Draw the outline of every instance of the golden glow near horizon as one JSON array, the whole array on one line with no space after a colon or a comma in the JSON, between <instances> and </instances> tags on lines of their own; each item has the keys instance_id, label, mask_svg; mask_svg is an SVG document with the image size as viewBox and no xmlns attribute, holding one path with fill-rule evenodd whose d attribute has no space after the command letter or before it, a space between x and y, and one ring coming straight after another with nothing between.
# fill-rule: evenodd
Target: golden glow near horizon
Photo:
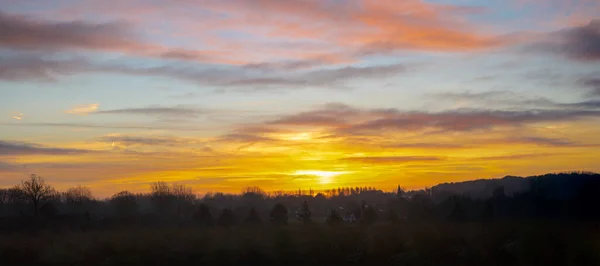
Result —
<instances>
[{"instance_id":1,"label":"golden glow near horizon","mask_svg":"<svg viewBox=\"0 0 600 266\"><path fill-rule=\"evenodd\" d=\"M310 170L298 170L293 173L293 175L300 175L298 176L306 175L310 175L319 177L319 183L324 185L333 183L333 178L338 176L341 175L349 173L350 172L344 171L332 171Z\"/></svg>"},{"instance_id":2,"label":"golden glow near horizon","mask_svg":"<svg viewBox=\"0 0 600 266\"><path fill-rule=\"evenodd\" d=\"M311 137L311 132L290 132L263 136L287 136L282 138L219 141L213 140L198 141L191 138L160 137L151 135L142 135L135 137L113 134L101 140L106 143L89 142L48 144L47 147L63 147L65 154L32 155L24 154L16 157L11 163L30 166L3 173L9 178L2 180L4 186L15 184L29 173L36 173L46 178L61 190L77 184L90 186L98 196L107 196L119 190L147 191L149 182L163 181L190 185L199 193L210 191L238 192L245 186L259 186L267 191L307 189L328 189L347 186L373 186L385 189L391 189L399 184L410 189L416 189L441 183L482 178L501 177L505 175L531 175L552 172L576 170L598 171L597 159L600 155L599 149L592 144L595 140L594 134L585 134L574 128L549 129L544 125L541 132L561 130L566 139L577 139L582 144L572 145L565 143L545 143L555 140L549 137L517 138L507 137L506 129L477 133L470 132L468 139L459 134L452 136L441 134L428 135L427 139L404 135L388 134L386 138L375 136L363 136L358 140L353 137L322 138L317 140ZM588 129L598 130L597 126Z\"/></svg>"}]
</instances>

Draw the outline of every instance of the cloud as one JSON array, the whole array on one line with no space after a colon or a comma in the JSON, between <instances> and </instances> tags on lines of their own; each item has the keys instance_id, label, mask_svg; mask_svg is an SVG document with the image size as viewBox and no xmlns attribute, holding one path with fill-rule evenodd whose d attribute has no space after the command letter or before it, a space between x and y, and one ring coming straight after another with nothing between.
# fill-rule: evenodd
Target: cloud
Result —
<instances>
[{"instance_id":1,"label":"cloud","mask_svg":"<svg viewBox=\"0 0 600 266\"><path fill-rule=\"evenodd\" d=\"M509 145L513 144L530 145L553 147L591 147L597 145L588 145L575 142L568 139L558 138L552 138L537 136L510 136L505 137L481 138L470 138L467 144L459 143L431 142L432 143L414 143L407 141L404 143L393 143L391 144L385 143L378 145L383 148L400 149L430 149L434 150L447 149L467 149L480 147L488 145Z\"/></svg>"},{"instance_id":2,"label":"cloud","mask_svg":"<svg viewBox=\"0 0 600 266\"><path fill-rule=\"evenodd\" d=\"M167 63L163 65L152 67L142 67L121 62L115 61L96 62L81 58L63 59L54 59L41 56L20 54L15 56L0 56L3 63L0 73L0 79L11 81L34 81L43 82L56 81L62 76L86 73L102 73L121 74L139 76L158 76L181 80L204 86L210 85L227 89L234 88L266 89L271 88L302 88L308 86L330 88L343 88L346 82L351 80L384 78L391 77L409 70L408 66L401 64L380 65L372 66L353 66L305 71L290 72L284 68L279 68L259 70L247 66L209 67L184 63Z\"/></svg>"},{"instance_id":3,"label":"cloud","mask_svg":"<svg viewBox=\"0 0 600 266\"><path fill-rule=\"evenodd\" d=\"M64 112L68 113L66 114L83 115L87 115L91 113L93 113L97 111L99 107L99 104L85 104L83 105L79 105L72 108Z\"/></svg>"},{"instance_id":4,"label":"cloud","mask_svg":"<svg viewBox=\"0 0 600 266\"><path fill-rule=\"evenodd\" d=\"M221 80L213 80L213 85L224 87L247 87L257 89L262 89L274 87L281 88L292 88L312 86L317 87L324 87L328 88L343 87L343 83L350 80L376 78L383 78L393 76L399 73L406 71L406 66L399 64L393 64L391 65L385 65L362 67L350 66L342 68L332 69L325 69L289 74L277 71L256 77L247 78L239 73L232 73L234 76L225 77Z\"/></svg>"},{"instance_id":5,"label":"cloud","mask_svg":"<svg viewBox=\"0 0 600 266\"><path fill-rule=\"evenodd\" d=\"M221 136L218 141L229 142L240 142L245 143L264 142L272 142L277 140L268 137L257 135L251 134L235 133L232 133Z\"/></svg>"},{"instance_id":6,"label":"cloud","mask_svg":"<svg viewBox=\"0 0 600 266\"><path fill-rule=\"evenodd\" d=\"M527 137L509 137L500 141L503 143L515 143L536 144L542 146L559 146L557 147L566 146L578 146L575 142L569 140L563 139L554 138L536 137L531 136Z\"/></svg>"},{"instance_id":7,"label":"cloud","mask_svg":"<svg viewBox=\"0 0 600 266\"><path fill-rule=\"evenodd\" d=\"M600 111L595 111L545 110L507 111L487 110L454 110L435 113L413 112L400 112L392 116L381 118L376 118L340 129L339 132L349 134L361 134L369 132L379 132L387 130L414 131L429 129L451 132L469 131L494 128L504 126L518 126L531 123L564 121L575 120L587 117L600 117Z\"/></svg>"},{"instance_id":8,"label":"cloud","mask_svg":"<svg viewBox=\"0 0 600 266\"><path fill-rule=\"evenodd\" d=\"M462 106L470 106L491 108L492 107L509 107L513 109L541 108L542 109L596 109L600 108L600 101L594 100L588 100L579 102L565 103L559 103L543 97L533 97L509 91L493 91L475 92L467 91L465 92L450 92L431 94L427 96L434 97L438 103L441 100L451 100ZM584 86L594 87L594 79L589 79L582 82Z\"/></svg>"},{"instance_id":9,"label":"cloud","mask_svg":"<svg viewBox=\"0 0 600 266\"><path fill-rule=\"evenodd\" d=\"M284 60L285 61L270 62L252 63L243 65L242 67L247 69L254 70L268 71L287 70L297 70L308 69L325 65L343 63L350 60L343 60L335 56L317 56L319 57L308 59Z\"/></svg>"},{"instance_id":10,"label":"cloud","mask_svg":"<svg viewBox=\"0 0 600 266\"><path fill-rule=\"evenodd\" d=\"M380 145L381 147L386 148L401 149L405 148L414 149L432 149L436 150L443 149L455 149L468 148L469 146L462 144L437 143L398 143L394 144L384 144Z\"/></svg>"},{"instance_id":11,"label":"cloud","mask_svg":"<svg viewBox=\"0 0 600 266\"><path fill-rule=\"evenodd\" d=\"M360 114L360 111L347 105L339 104L327 104L320 109L291 115L284 116L275 120L269 122L269 124L280 125L309 126L340 126L347 123L346 118L351 118Z\"/></svg>"},{"instance_id":12,"label":"cloud","mask_svg":"<svg viewBox=\"0 0 600 266\"><path fill-rule=\"evenodd\" d=\"M145 107L143 108L128 108L120 109L106 110L94 112L94 114L113 114L136 115L154 116L163 117L169 117L190 118L194 118L201 114L207 113L206 110L199 109L195 108L181 107Z\"/></svg>"},{"instance_id":13,"label":"cloud","mask_svg":"<svg viewBox=\"0 0 600 266\"><path fill-rule=\"evenodd\" d=\"M144 43L132 25L121 20L116 22L94 23L86 21L48 21L36 19L25 15L14 15L0 11L0 47L17 50L42 51L70 50L75 49L115 52L169 59L175 59L214 62L219 61L214 55L218 55L217 51L206 51L190 50L179 48L171 48L158 44Z\"/></svg>"},{"instance_id":14,"label":"cloud","mask_svg":"<svg viewBox=\"0 0 600 266\"><path fill-rule=\"evenodd\" d=\"M588 24L569 28L553 33L545 40L534 45L534 47L548 52L559 53L573 60L588 62L594 62L600 60L600 20L591 20Z\"/></svg>"},{"instance_id":15,"label":"cloud","mask_svg":"<svg viewBox=\"0 0 600 266\"><path fill-rule=\"evenodd\" d=\"M387 156L385 157L350 157L342 158L341 160L354 162L358 162L368 164L395 164L411 162L421 162L438 161L443 160L439 157L417 156Z\"/></svg>"},{"instance_id":16,"label":"cloud","mask_svg":"<svg viewBox=\"0 0 600 266\"><path fill-rule=\"evenodd\" d=\"M0 56L0 60L2 63L0 66L0 80L13 81L28 81L49 82L56 81L59 76L78 73L85 69L87 63L79 60L51 60L45 59L39 56L29 55L19 55L17 56Z\"/></svg>"},{"instance_id":17,"label":"cloud","mask_svg":"<svg viewBox=\"0 0 600 266\"><path fill-rule=\"evenodd\" d=\"M23 113L17 112L13 112L11 118L17 120L21 121L23 119L24 115Z\"/></svg>"},{"instance_id":18,"label":"cloud","mask_svg":"<svg viewBox=\"0 0 600 266\"><path fill-rule=\"evenodd\" d=\"M110 135L97 138L96 141L100 142L109 143L115 143L119 145L128 146L140 145L145 146L170 146L185 145L201 143L201 142L195 140L164 136L160 137L156 136L139 136L117 135Z\"/></svg>"},{"instance_id":19,"label":"cloud","mask_svg":"<svg viewBox=\"0 0 600 266\"><path fill-rule=\"evenodd\" d=\"M313 1L293 0L284 2L270 0L234 1L189 1L175 5L167 1L124 3L110 0L105 6L89 2L84 2L67 6L56 3L56 8L36 11L35 16L0 13L0 47L23 51L71 51L75 49L117 53L165 59L186 60L235 65L245 65L260 69L296 70L334 64L354 62L368 53L386 53L402 50L415 50L453 52L462 52L496 47L503 44L502 40L488 30L484 31L478 24L468 22L463 16L484 12L482 7L441 4L413 0L400 2L389 0L377 1L348 0L343 3L336 1ZM184 47L171 47L172 43L178 43L182 35L187 47L207 47L202 49L188 49ZM203 16L182 16L182 8L202 12ZM163 27L156 27L154 18L159 15L164 18ZM101 17L103 22L80 20ZM233 32L242 37L231 38L229 32ZM58 19L47 20L40 17Z\"/></svg>"},{"instance_id":20,"label":"cloud","mask_svg":"<svg viewBox=\"0 0 600 266\"><path fill-rule=\"evenodd\" d=\"M431 3L422 1L395 1L391 0L373 1L359 1L349 0L344 3L325 1L287 1L258 0L254 1L229 1L212 7L231 16L221 22L234 26L245 25L251 29L265 27L270 30L264 35L286 36L295 39L303 39L326 40L330 43L340 46L378 53L406 49L453 52L495 47L499 42L495 37L477 31L475 26L465 22L462 18L467 14L481 13L483 8ZM263 17L265 12L273 15L268 18Z\"/></svg>"},{"instance_id":21,"label":"cloud","mask_svg":"<svg viewBox=\"0 0 600 266\"><path fill-rule=\"evenodd\" d=\"M526 154L511 154L505 155L491 156L477 157L473 158L474 160L483 161L495 161L516 160L520 160L533 158L544 157L560 155L564 156L566 154L562 153L528 153Z\"/></svg>"},{"instance_id":22,"label":"cloud","mask_svg":"<svg viewBox=\"0 0 600 266\"><path fill-rule=\"evenodd\" d=\"M600 110L594 108L590 109L581 108L582 104L593 105L593 103L579 103L566 105L558 105L556 109L497 110L491 109L458 109L436 112L408 111L390 108L386 109L362 109L340 104L331 104L320 107L315 110L287 115L263 123L262 126L270 126L271 130L289 129L295 127L311 127L311 130L325 130L327 138L383 135L394 132L427 132L431 133L454 132L464 132L493 129L502 127L513 128L537 123L548 122L571 121L600 117ZM244 127L236 132L244 135ZM262 128L259 124L247 128Z\"/></svg>"},{"instance_id":23,"label":"cloud","mask_svg":"<svg viewBox=\"0 0 600 266\"><path fill-rule=\"evenodd\" d=\"M588 94L589 96L596 97L600 96L600 78L588 78L583 80L582 79L581 83L590 90Z\"/></svg>"},{"instance_id":24,"label":"cloud","mask_svg":"<svg viewBox=\"0 0 600 266\"><path fill-rule=\"evenodd\" d=\"M78 149L62 148L47 147L40 145L31 143L10 141L6 141L0 140L0 156L7 155L11 156L28 155L64 155L79 154L88 153L94 151Z\"/></svg>"},{"instance_id":25,"label":"cloud","mask_svg":"<svg viewBox=\"0 0 600 266\"><path fill-rule=\"evenodd\" d=\"M399 111L395 109L377 109L363 110L343 104L335 103L330 103L323 106L318 109L305 112L301 112L297 114L287 115L281 117L275 120L269 122L269 124L278 125L301 126L317 126L340 127L349 124L369 119L371 117L379 117L393 115Z\"/></svg>"},{"instance_id":26,"label":"cloud","mask_svg":"<svg viewBox=\"0 0 600 266\"><path fill-rule=\"evenodd\" d=\"M0 11L0 36L4 36L0 40L0 46L8 48L19 49L57 49L68 48L101 49L120 49L124 47L131 47L139 45L134 41L132 30L127 24L121 23L110 23L94 24L82 21L62 22L37 21L25 16L17 15L11 15Z\"/></svg>"},{"instance_id":27,"label":"cloud","mask_svg":"<svg viewBox=\"0 0 600 266\"><path fill-rule=\"evenodd\" d=\"M191 131L202 131L207 129L203 128L191 126L175 126L171 125L159 126L154 123L151 125L146 125L142 124L138 125L134 125L130 123L126 124L92 124L70 123L0 123L0 125L5 126L35 127L47 127L70 128L86 128L97 129L95 128L104 129L116 129L139 130L158 130Z\"/></svg>"}]
</instances>

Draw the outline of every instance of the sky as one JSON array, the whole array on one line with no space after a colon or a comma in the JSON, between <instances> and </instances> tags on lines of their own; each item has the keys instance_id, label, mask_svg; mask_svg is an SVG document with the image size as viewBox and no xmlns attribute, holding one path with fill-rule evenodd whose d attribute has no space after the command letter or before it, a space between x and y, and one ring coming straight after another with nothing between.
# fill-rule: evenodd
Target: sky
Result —
<instances>
[{"instance_id":1,"label":"sky","mask_svg":"<svg viewBox=\"0 0 600 266\"><path fill-rule=\"evenodd\" d=\"M600 1L596 0L254 0L0 0L0 187L11 187L32 174L40 175L59 190L79 185L90 187L97 197L106 197L123 190L146 192L151 182L162 181L192 186L198 194L214 191L237 192L248 186L259 186L267 191L307 189L319 190L347 186L372 186L388 190L400 185L408 189L418 189L440 183L516 175L522 176L565 171L600 171Z\"/></svg>"}]
</instances>

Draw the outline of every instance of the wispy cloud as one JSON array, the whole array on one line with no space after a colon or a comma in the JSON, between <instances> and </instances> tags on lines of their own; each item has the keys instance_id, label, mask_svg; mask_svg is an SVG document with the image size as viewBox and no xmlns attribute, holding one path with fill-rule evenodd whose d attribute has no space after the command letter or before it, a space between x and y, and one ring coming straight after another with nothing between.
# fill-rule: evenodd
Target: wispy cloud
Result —
<instances>
[{"instance_id":1,"label":"wispy cloud","mask_svg":"<svg viewBox=\"0 0 600 266\"><path fill-rule=\"evenodd\" d=\"M168 136L142 136L120 135L106 135L95 139L99 142L109 143L113 143L117 145L130 146L134 146L138 145L143 146L173 146L182 145L201 144L202 142L197 140Z\"/></svg>"},{"instance_id":2,"label":"wispy cloud","mask_svg":"<svg viewBox=\"0 0 600 266\"><path fill-rule=\"evenodd\" d=\"M19 121L23 119L24 115L23 113L17 112L13 112L11 118L16 119L14 120L19 120Z\"/></svg>"},{"instance_id":3,"label":"wispy cloud","mask_svg":"<svg viewBox=\"0 0 600 266\"><path fill-rule=\"evenodd\" d=\"M32 143L11 141L6 141L0 140L0 156L5 155L13 156L22 155L62 155L79 154L92 152L94 151L78 149L64 148L48 147L37 144Z\"/></svg>"},{"instance_id":4,"label":"wispy cloud","mask_svg":"<svg viewBox=\"0 0 600 266\"><path fill-rule=\"evenodd\" d=\"M2 71L0 71L0 80L13 81L26 81L47 82L51 82L55 81L62 76L74 73L78 73L86 68L87 62L79 60L52 60L46 59L37 55L30 55L21 54L14 56L0 56L0 60L2 61Z\"/></svg>"},{"instance_id":5,"label":"wispy cloud","mask_svg":"<svg viewBox=\"0 0 600 266\"><path fill-rule=\"evenodd\" d=\"M181 80L195 84L210 85L217 88L250 90L316 87L327 88L346 88L349 82L364 79L377 79L388 78L408 71L412 68L404 64L397 64L366 66L351 66L314 70L287 71L285 67L281 68L275 66L260 70L247 66L211 67L182 63L167 63L160 66L142 67L117 61L107 62L96 62L80 58L56 60L32 55L21 55L6 57L0 55L3 61L5 70L0 72L0 79L11 81L55 81L64 76L85 73L107 73L140 76L159 76Z\"/></svg>"},{"instance_id":6,"label":"wispy cloud","mask_svg":"<svg viewBox=\"0 0 600 266\"><path fill-rule=\"evenodd\" d=\"M383 157L377 156L379 157L348 157L340 159L346 161L358 162L368 164L397 164L413 162L422 162L439 161L444 159L438 157L418 156L387 156Z\"/></svg>"},{"instance_id":7,"label":"wispy cloud","mask_svg":"<svg viewBox=\"0 0 600 266\"><path fill-rule=\"evenodd\" d=\"M586 78L582 80L581 81L582 85L589 89L588 95L592 97L600 97L600 78Z\"/></svg>"},{"instance_id":8,"label":"wispy cloud","mask_svg":"<svg viewBox=\"0 0 600 266\"><path fill-rule=\"evenodd\" d=\"M166 125L160 126L155 123L151 124L117 124L113 123L107 124L96 124L74 123L24 123L0 123L0 125L5 126L30 127L45 127L68 128L78 128L101 129L112 129L135 130L163 130L186 131L202 131L207 129L203 127L193 126L182 126Z\"/></svg>"},{"instance_id":9,"label":"wispy cloud","mask_svg":"<svg viewBox=\"0 0 600 266\"><path fill-rule=\"evenodd\" d=\"M153 107L131 108L118 109L97 111L95 114L112 114L135 115L155 116L162 117L167 117L190 118L194 118L198 116L207 112L207 110L195 108L187 107L181 107Z\"/></svg>"},{"instance_id":10,"label":"wispy cloud","mask_svg":"<svg viewBox=\"0 0 600 266\"><path fill-rule=\"evenodd\" d=\"M436 101L445 100L450 100L464 107L482 108L517 109L531 110L532 109L600 109L600 101L594 100L586 100L578 102L564 103L557 102L544 97L533 97L509 91L490 91L476 92L466 91L464 92L450 92L438 93L427 95L433 97ZM588 87L593 91L589 94L592 95L595 88L595 79L586 79L581 82L584 86Z\"/></svg>"},{"instance_id":11,"label":"wispy cloud","mask_svg":"<svg viewBox=\"0 0 600 266\"><path fill-rule=\"evenodd\" d=\"M99 104L85 104L83 105L79 105L72 108L64 112L68 113L66 114L83 115L87 115L91 113L97 112L98 108L99 108Z\"/></svg>"},{"instance_id":12,"label":"wispy cloud","mask_svg":"<svg viewBox=\"0 0 600 266\"><path fill-rule=\"evenodd\" d=\"M561 54L573 60L588 62L592 62L600 60L600 20L591 20L588 24L581 26L577 26L561 30L550 34L547 39L534 45L535 48L544 50L544 51Z\"/></svg>"},{"instance_id":13,"label":"wispy cloud","mask_svg":"<svg viewBox=\"0 0 600 266\"><path fill-rule=\"evenodd\" d=\"M408 111L391 108L387 109L362 109L340 104L329 104L315 110L286 115L274 120L264 122L263 125L273 130L298 126L324 130L329 133L329 138L340 136L346 137L353 136L374 136L394 132L428 132L432 133L451 132L467 132L489 130L500 128L516 128L527 125L546 122L556 122L573 121L600 117L600 110L583 108L580 106L589 103L565 104L564 105L556 104L554 109L495 110L491 109L459 109L436 112ZM248 127L249 132L245 132L243 127L236 134L264 137L264 132L255 132L256 128L265 128L258 125Z\"/></svg>"}]
</instances>

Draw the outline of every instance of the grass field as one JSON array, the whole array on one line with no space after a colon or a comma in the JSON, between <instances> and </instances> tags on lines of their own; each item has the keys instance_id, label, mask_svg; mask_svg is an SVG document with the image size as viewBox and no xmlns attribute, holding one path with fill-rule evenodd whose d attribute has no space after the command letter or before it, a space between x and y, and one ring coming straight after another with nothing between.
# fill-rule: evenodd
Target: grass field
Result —
<instances>
[{"instance_id":1,"label":"grass field","mask_svg":"<svg viewBox=\"0 0 600 266\"><path fill-rule=\"evenodd\" d=\"M377 224L369 227L357 226L329 226L324 224L292 225L278 227L267 225L250 227L244 226L228 228L140 228L86 231L22 233L0 236L0 265L275 265L325 265L348 264L380 265L384 264L405 265L600 265L600 233L594 225L577 225L530 223L497 223L493 224L473 223L456 224L446 223L406 223L402 224Z\"/></svg>"}]
</instances>

